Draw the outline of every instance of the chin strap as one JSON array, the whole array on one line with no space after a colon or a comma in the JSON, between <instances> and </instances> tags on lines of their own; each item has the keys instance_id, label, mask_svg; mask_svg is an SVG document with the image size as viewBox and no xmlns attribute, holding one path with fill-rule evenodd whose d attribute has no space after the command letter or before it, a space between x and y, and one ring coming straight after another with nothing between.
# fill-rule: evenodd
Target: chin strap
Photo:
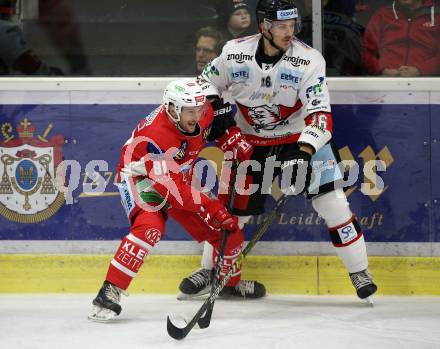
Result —
<instances>
[{"instance_id":1,"label":"chin strap","mask_svg":"<svg viewBox=\"0 0 440 349\"><path fill-rule=\"evenodd\" d=\"M284 53L285 52L281 47L277 46L273 40L273 36L270 30L267 32L269 32L271 36L270 38L266 36L265 37L263 33L263 35L268 41L272 47L273 47L279 50Z\"/></svg>"},{"instance_id":2,"label":"chin strap","mask_svg":"<svg viewBox=\"0 0 440 349\"><path fill-rule=\"evenodd\" d=\"M168 108L169 107L165 107L165 110L167 115L169 119L175 126L180 132L185 133L185 132L182 128L179 123L180 119L180 114L176 111L175 111L178 117L178 119L174 118L171 114Z\"/></svg>"},{"instance_id":3,"label":"chin strap","mask_svg":"<svg viewBox=\"0 0 440 349\"><path fill-rule=\"evenodd\" d=\"M179 122L176 122L174 123L177 129L182 133L187 133L187 132L183 130L184 129L180 126Z\"/></svg>"},{"instance_id":4,"label":"chin strap","mask_svg":"<svg viewBox=\"0 0 440 349\"><path fill-rule=\"evenodd\" d=\"M200 130L200 124L198 123L197 122L195 131L191 132L191 133L187 131L184 130L179 123L180 122L174 122L174 124L178 131L180 131L182 134L188 136L186 135L191 135L195 132L197 132L197 130Z\"/></svg>"},{"instance_id":5,"label":"chin strap","mask_svg":"<svg viewBox=\"0 0 440 349\"><path fill-rule=\"evenodd\" d=\"M177 119L173 118L169 111L166 108L166 112L169 119L174 125L177 129L179 131L183 133L185 133L185 132L181 126L180 127L179 121L181 120L175 120Z\"/></svg>"},{"instance_id":6,"label":"chin strap","mask_svg":"<svg viewBox=\"0 0 440 349\"><path fill-rule=\"evenodd\" d=\"M271 31L271 25L272 27L271 21L269 21L265 19L264 22L264 24L269 26L270 24L270 30L269 27L266 27L266 28L270 35L270 37L267 36L262 33L260 29L260 31L264 38L265 38L269 41L270 45L276 49L281 51L281 52L285 53L285 52L281 47L277 46L273 40L273 35Z\"/></svg>"}]
</instances>

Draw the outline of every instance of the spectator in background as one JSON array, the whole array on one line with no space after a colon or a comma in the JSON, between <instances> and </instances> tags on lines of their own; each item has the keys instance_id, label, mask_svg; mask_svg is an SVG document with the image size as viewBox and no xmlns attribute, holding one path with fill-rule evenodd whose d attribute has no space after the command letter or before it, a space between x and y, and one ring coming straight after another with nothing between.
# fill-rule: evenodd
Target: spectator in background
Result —
<instances>
[{"instance_id":1,"label":"spectator in background","mask_svg":"<svg viewBox=\"0 0 440 349\"><path fill-rule=\"evenodd\" d=\"M23 35L23 32L15 18L17 0L0 0L0 75L35 75L44 76L63 75L61 70L54 67L50 67L41 60L27 43Z\"/></svg>"},{"instance_id":2,"label":"spectator in background","mask_svg":"<svg viewBox=\"0 0 440 349\"><path fill-rule=\"evenodd\" d=\"M438 75L440 71L440 17L436 11L432 0L425 1L421 0L396 0L391 5L382 7L376 12L368 23L362 44L362 57L364 66L369 74L374 75L409 77Z\"/></svg>"},{"instance_id":3,"label":"spectator in background","mask_svg":"<svg viewBox=\"0 0 440 349\"><path fill-rule=\"evenodd\" d=\"M374 12L386 3L390 3L390 0L356 0L355 9L355 13L354 17L355 21L364 27L366 27Z\"/></svg>"},{"instance_id":4,"label":"spectator in background","mask_svg":"<svg viewBox=\"0 0 440 349\"><path fill-rule=\"evenodd\" d=\"M195 41L195 61L193 65L189 67L189 69L181 73L186 76L192 76L201 74L206 64L219 55L225 42L223 35L219 30L214 27L210 26L206 26L199 29L196 34Z\"/></svg>"},{"instance_id":5,"label":"spectator in background","mask_svg":"<svg viewBox=\"0 0 440 349\"><path fill-rule=\"evenodd\" d=\"M361 53L361 38L364 28L353 20L355 10L356 0L322 0L322 4L323 14L322 18L323 32L323 55L327 64L327 72L328 76L354 76L362 74ZM302 25L302 29L298 37L312 47L312 0L305 0L304 5L307 15L303 18Z\"/></svg>"},{"instance_id":6,"label":"spectator in background","mask_svg":"<svg viewBox=\"0 0 440 349\"><path fill-rule=\"evenodd\" d=\"M221 12L219 25L224 34L225 40L228 41L237 38L256 34L258 32L256 27L252 20L252 17L249 5L245 0L226 0L226 2L220 10L220 14Z\"/></svg>"},{"instance_id":7,"label":"spectator in background","mask_svg":"<svg viewBox=\"0 0 440 349\"><path fill-rule=\"evenodd\" d=\"M70 74L76 76L88 76L92 74L80 35L80 30L72 9L68 2L63 0L38 0L39 22L45 29L54 46L58 49L67 63L70 69Z\"/></svg>"},{"instance_id":8,"label":"spectator in background","mask_svg":"<svg viewBox=\"0 0 440 349\"><path fill-rule=\"evenodd\" d=\"M197 74L200 74L203 70L206 64L219 55L225 42L224 38L221 32L215 28L210 26L200 28L196 35L196 45L195 49L196 57Z\"/></svg>"}]
</instances>

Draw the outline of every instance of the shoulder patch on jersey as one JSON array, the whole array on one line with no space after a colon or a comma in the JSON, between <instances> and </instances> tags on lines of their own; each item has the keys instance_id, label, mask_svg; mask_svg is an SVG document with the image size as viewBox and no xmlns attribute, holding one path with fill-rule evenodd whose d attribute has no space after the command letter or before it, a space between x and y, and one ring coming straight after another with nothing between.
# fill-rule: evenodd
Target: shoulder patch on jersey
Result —
<instances>
[{"instance_id":1,"label":"shoulder patch on jersey","mask_svg":"<svg viewBox=\"0 0 440 349\"><path fill-rule=\"evenodd\" d=\"M219 70L211 63L213 62L209 62L204 68L203 72L202 74L204 78L209 79L210 76L214 75L219 76L220 74Z\"/></svg>"},{"instance_id":2,"label":"shoulder patch on jersey","mask_svg":"<svg viewBox=\"0 0 440 349\"><path fill-rule=\"evenodd\" d=\"M140 121L137 127L137 130L140 131L144 128L151 125L159 113L161 108L161 106L160 106L148 114L145 118Z\"/></svg>"}]
</instances>

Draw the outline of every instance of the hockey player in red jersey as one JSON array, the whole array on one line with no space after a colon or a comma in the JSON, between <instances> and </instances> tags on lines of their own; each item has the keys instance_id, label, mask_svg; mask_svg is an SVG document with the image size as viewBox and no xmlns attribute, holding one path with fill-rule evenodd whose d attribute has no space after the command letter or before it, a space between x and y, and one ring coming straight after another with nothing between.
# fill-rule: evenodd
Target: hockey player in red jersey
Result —
<instances>
[{"instance_id":1,"label":"hockey player in red jersey","mask_svg":"<svg viewBox=\"0 0 440 349\"><path fill-rule=\"evenodd\" d=\"M241 251L243 243L243 236L236 219L230 215L222 203L216 198L201 192L194 183L192 173L195 160L208 139L214 118L214 110L195 79L182 79L170 83L164 91L163 104L139 122L129 139L123 147L118 168L118 185L123 205L130 223L130 231L122 240L111 262L103 285L93 303L93 309L89 316L90 320L105 321L110 320L121 313L120 296L136 275L146 257L163 236L165 224L168 216L174 218L197 241L208 241L214 248L214 259L220 244L223 230L229 232L221 269L227 272ZM264 295L265 289L263 285L255 281L240 280L240 271L237 267L226 287L243 291L249 298ZM231 141L227 136L219 140L219 144L245 158L251 146L245 142ZM240 133L230 132L236 140L240 140ZM222 107L222 103L218 101L214 104L216 109Z\"/></svg>"},{"instance_id":2,"label":"hockey player in red jersey","mask_svg":"<svg viewBox=\"0 0 440 349\"><path fill-rule=\"evenodd\" d=\"M296 38L300 22L297 8L293 0L259 0L257 6L257 16L260 34L229 41L224 47L221 55L208 64L199 78L200 82L206 81L217 88L219 97L225 90L229 91L238 108L235 121L245 139L254 146L251 160L258 161L263 169L268 158L273 158L281 164L273 173L273 177L290 172L291 181L284 181L285 189L295 195L305 194L315 210L325 221L335 250L347 269L358 296L363 299L372 295L377 289L368 270L368 262L365 242L360 225L351 210L343 189L336 184L345 178L337 166L329 166L341 162L332 140L332 119L329 94L327 87L325 73L326 63L321 54ZM261 171L255 171L248 167L245 180L247 185L257 185L261 189L250 195L236 195L233 213L238 216L240 228L254 215L263 214L268 191L263 192L265 179ZM183 280L179 290L188 296L198 293L210 283L208 277L203 284L200 279L212 268L210 244L205 243L201 269ZM322 169L324 163L330 170Z\"/></svg>"}]
</instances>

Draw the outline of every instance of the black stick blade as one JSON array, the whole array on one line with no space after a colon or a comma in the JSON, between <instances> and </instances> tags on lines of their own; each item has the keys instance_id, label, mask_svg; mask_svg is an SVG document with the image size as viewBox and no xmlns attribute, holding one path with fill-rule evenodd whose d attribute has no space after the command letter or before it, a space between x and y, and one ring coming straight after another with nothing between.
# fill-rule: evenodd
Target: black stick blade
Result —
<instances>
[{"instance_id":1,"label":"black stick blade","mask_svg":"<svg viewBox=\"0 0 440 349\"><path fill-rule=\"evenodd\" d=\"M207 310L204 315L198 320L198 324L201 329L205 329L205 328L209 327L211 320L213 309L213 305L215 304L212 304Z\"/></svg>"},{"instance_id":2,"label":"black stick blade","mask_svg":"<svg viewBox=\"0 0 440 349\"><path fill-rule=\"evenodd\" d=\"M170 319L169 315L168 317L167 315L167 331L169 335L173 338L177 340L181 340L185 338L191 329L186 326L184 328L180 328L174 325Z\"/></svg>"}]
</instances>

